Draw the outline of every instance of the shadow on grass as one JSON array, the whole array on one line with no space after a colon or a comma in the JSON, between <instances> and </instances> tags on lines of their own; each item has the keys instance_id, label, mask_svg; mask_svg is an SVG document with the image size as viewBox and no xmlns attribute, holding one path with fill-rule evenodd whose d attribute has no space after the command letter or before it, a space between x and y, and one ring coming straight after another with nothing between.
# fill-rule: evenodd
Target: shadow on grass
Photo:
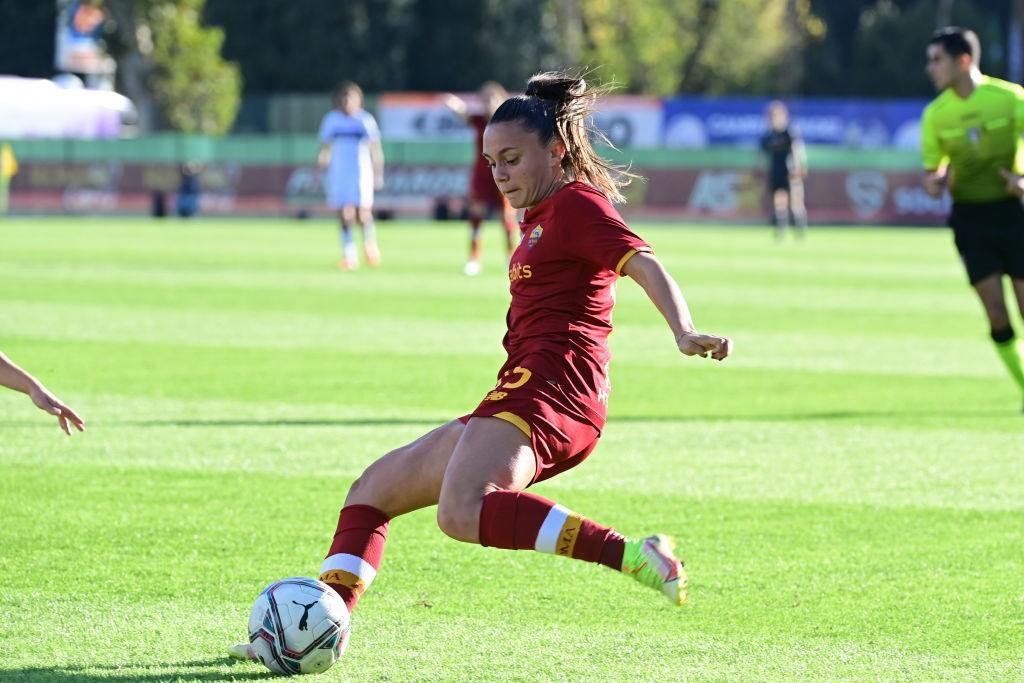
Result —
<instances>
[{"instance_id":1,"label":"shadow on grass","mask_svg":"<svg viewBox=\"0 0 1024 683\"><path fill-rule=\"evenodd\" d=\"M29 683L39 681L96 683L115 681L137 681L153 683L172 680L191 681L266 680L276 677L272 673L251 663L240 663L226 657L197 660L160 662L134 666L95 665L87 666L69 666L49 668L35 667L16 669L0 670L0 682L24 681Z\"/></svg>"},{"instance_id":2,"label":"shadow on grass","mask_svg":"<svg viewBox=\"0 0 1024 683\"><path fill-rule=\"evenodd\" d=\"M178 419L117 422L121 424L146 427L315 427L368 426L401 426L405 425L416 426L439 426L459 416L449 416L441 418L370 418L348 419L341 418L331 419L268 419L264 420L254 419Z\"/></svg>"},{"instance_id":3,"label":"shadow on grass","mask_svg":"<svg viewBox=\"0 0 1024 683\"><path fill-rule=\"evenodd\" d=\"M849 421L863 420L902 421L907 419L952 418L965 420L1019 417L1017 412L1010 410L890 410L852 411L823 411L776 413L734 414L641 415L609 416L608 422L665 422L688 423L757 422ZM186 427L209 428L240 427L310 427L439 426L459 416L454 414L448 416L432 418L381 418L281 419L173 419L118 422L127 425L146 427Z\"/></svg>"},{"instance_id":4,"label":"shadow on grass","mask_svg":"<svg viewBox=\"0 0 1024 683\"><path fill-rule=\"evenodd\" d=\"M699 422L789 422L812 421L849 421L860 420L903 421L907 419L946 418L966 419L1019 418L1020 414L1011 410L990 410L986 411L956 410L906 410L900 411L881 410L877 411L838 411L738 414L683 415L677 416L668 415L654 416L610 416L608 422L678 422L682 423Z\"/></svg>"}]
</instances>

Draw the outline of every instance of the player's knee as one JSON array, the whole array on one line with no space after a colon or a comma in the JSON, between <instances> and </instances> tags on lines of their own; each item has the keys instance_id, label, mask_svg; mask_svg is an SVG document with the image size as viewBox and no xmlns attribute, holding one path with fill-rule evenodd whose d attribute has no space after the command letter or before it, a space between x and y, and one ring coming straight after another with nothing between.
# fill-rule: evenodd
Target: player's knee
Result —
<instances>
[{"instance_id":1,"label":"player's knee","mask_svg":"<svg viewBox=\"0 0 1024 683\"><path fill-rule=\"evenodd\" d=\"M379 499L386 496L386 489L391 479L387 472L387 467L382 458L369 465L351 485L346 500L346 504L362 503L367 504L373 504Z\"/></svg>"},{"instance_id":2,"label":"player's knee","mask_svg":"<svg viewBox=\"0 0 1024 683\"><path fill-rule=\"evenodd\" d=\"M354 504L354 502L368 494L372 486L372 477L370 473L370 468L367 468L350 486L346 499L346 505Z\"/></svg>"},{"instance_id":3,"label":"player's knee","mask_svg":"<svg viewBox=\"0 0 1024 683\"><path fill-rule=\"evenodd\" d=\"M475 515L471 512L473 507L462 504L451 496L442 495L437 505L437 524L441 531L453 539L465 542L476 542L478 537L479 523L479 511Z\"/></svg>"}]
</instances>

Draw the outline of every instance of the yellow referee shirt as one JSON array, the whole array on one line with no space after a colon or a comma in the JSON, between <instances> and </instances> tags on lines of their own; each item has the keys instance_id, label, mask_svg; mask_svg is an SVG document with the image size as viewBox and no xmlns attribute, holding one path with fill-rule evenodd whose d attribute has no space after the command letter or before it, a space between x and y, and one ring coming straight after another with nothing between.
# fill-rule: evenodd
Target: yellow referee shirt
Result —
<instances>
[{"instance_id":1,"label":"yellow referee shirt","mask_svg":"<svg viewBox=\"0 0 1024 683\"><path fill-rule=\"evenodd\" d=\"M1024 131L1024 88L1015 84L983 75L981 82L968 98L961 98L951 87L944 90L924 110L921 121L923 162L926 170L933 171L948 163L950 191L954 201L970 203L1000 201L1012 196L1006 191L1006 182L999 172L1000 167L1020 174L1024 168L1021 136Z\"/></svg>"}]
</instances>

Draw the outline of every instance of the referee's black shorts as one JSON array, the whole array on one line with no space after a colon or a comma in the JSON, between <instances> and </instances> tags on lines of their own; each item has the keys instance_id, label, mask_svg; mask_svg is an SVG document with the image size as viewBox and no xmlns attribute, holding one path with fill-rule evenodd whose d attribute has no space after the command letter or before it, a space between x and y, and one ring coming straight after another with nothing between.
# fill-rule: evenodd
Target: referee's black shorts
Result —
<instances>
[{"instance_id":1,"label":"referee's black shorts","mask_svg":"<svg viewBox=\"0 0 1024 683\"><path fill-rule=\"evenodd\" d=\"M953 229L955 243L966 269L969 280L972 285L994 274L1006 274L1015 279L1024 279L1024 206L1018 198L997 201L973 203L954 202L947 224Z\"/></svg>"}]
</instances>

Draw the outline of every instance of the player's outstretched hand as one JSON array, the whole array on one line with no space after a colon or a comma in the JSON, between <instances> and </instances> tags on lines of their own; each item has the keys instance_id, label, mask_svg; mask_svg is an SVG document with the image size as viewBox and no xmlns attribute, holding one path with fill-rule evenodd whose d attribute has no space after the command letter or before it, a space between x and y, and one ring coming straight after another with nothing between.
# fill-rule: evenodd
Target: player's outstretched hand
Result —
<instances>
[{"instance_id":1,"label":"player's outstretched hand","mask_svg":"<svg viewBox=\"0 0 1024 683\"><path fill-rule=\"evenodd\" d=\"M465 101L461 98L449 92L441 95L442 103L454 113L460 116L464 116L467 108Z\"/></svg>"},{"instance_id":2,"label":"player's outstretched hand","mask_svg":"<svg viewBox=\"0 0 1024 683\"><path fill-rule=\"evenodd\" d=\"M676 340L680 352L688 356L699 356L707 358L712 358L719 361L724 359L731 353L733 344L731 339L724 337L702 334L696 331L680 334Z\"/></svg>"},{"instance_id":3,"label":"player's outstretched hand","mask_svg":"<svg viewBox=\"0 0 1024 683\"><path fill-rule=\"evenodd\" d=\"M84 422L78 415L44 387L38 384L30 389L29 395L36 406L48 413L57 416L61 428L68 436L72 433L70 428L72 424L79 432L84 431Z\"/></svg>"},{"instance_id":4,"label":"player's outstretched hand","mask_svg":"<svg viewBox=\"0 0 1024 683\"><path fill-rule=\"evenodd\" d=\"M1024 176L1019 175L1005 168L1000 168L999 172L1006 182L1006 187L1007 191L1017 197L1024 197Z\"/></svg>"}]
</instances>

